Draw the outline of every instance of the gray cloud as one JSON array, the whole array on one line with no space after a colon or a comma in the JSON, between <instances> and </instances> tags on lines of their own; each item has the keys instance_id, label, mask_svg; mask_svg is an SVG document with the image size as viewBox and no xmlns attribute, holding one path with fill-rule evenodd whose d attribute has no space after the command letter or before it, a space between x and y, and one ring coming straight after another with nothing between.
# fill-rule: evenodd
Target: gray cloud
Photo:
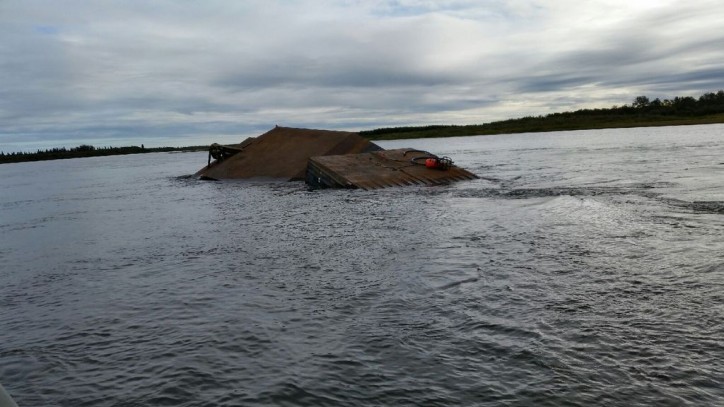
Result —
<instances>
[{"instance_id":1,"label":"gray cloud","mask_svg":"<svg viewBox=\"0 0 724 407\"><path fill-rule=\"evenodd\" d=\"M638 2L611 0L430 1L412 0L336 1L332 0L179 2L170 0L89 2L76 0L56 1L0 2L0 150L75 144L92 140L115 145L135 143L184 145L191 141L234 141L277 125L359 130L385 126L475 123L584 107L605 107L629 102L636 96L668 97L699 94L724 88L724 53L720 23L724 18L724 6L717 1L681 2Z\"/></svg>"}]
</instances>

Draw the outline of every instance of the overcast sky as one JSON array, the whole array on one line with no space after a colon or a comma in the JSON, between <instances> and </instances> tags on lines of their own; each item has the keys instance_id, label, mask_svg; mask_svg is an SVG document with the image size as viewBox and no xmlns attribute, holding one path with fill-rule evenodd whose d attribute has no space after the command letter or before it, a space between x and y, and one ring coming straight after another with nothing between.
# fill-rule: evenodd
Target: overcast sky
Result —
<instances>
[{"instance_id":1,"label":"overcast sky","mask_svg":"<svg viewBox=\"0 0 724 407\"><path fill-rule=\"evenodd\" d=\"M143 143L147 146L206 144L213 142L236 142L278 126L355 130L404 125L469 124L583 108L630 104L636 95L663 98L694 96L724 88L724 3L720 0L438 0L207 0L201 1L179 0L0 0L0 151L80 145L115 146Z\"/></svg>"}]
</instances>

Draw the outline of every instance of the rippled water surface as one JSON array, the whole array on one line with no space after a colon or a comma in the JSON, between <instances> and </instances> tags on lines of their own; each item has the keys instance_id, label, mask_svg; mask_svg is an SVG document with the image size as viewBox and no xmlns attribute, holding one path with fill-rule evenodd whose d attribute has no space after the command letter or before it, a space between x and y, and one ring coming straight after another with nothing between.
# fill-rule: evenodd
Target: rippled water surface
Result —
<instances>
[{"instance_id":1,"label":"rippled water surface","mask_svg":"<svg viewBox=\"0 0 724 407\"><path fill-rule=\"evenodd\" d=\"M371 191L309 191L301 183L203 182L188 177L206 163L206 153L152 154L0 165L0 381L21 406L454 405L724 405L724 125L714 125L383 142L384 147L415 147L447 155L482 179L439 187L413 187Z\"/></svg>"}]
</instances>

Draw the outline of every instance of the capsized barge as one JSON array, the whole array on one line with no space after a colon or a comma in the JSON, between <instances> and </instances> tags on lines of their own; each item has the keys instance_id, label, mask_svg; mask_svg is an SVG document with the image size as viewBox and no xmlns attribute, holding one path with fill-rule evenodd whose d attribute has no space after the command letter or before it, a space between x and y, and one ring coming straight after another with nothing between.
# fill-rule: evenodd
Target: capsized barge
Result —
<instances>
[{"instance_id":1,"label":"capsized barge","mask_svg":"<svg viewBox=\"0 0 724 407\"><path fill-rule=\"evenodd\" d=\"M478 178L475 174L456 166L448 157L440 157L425 151L410 149L385 150L356 133L350 132L277 127L257 137L248 138L239 144L229 145L211 144L207 165L195 174L199 179L216 180L266 178L272 179L303 180L313 188L359 188L368 190L395 186L416 185L435 185Z\"/></svg>"}]
</instances>

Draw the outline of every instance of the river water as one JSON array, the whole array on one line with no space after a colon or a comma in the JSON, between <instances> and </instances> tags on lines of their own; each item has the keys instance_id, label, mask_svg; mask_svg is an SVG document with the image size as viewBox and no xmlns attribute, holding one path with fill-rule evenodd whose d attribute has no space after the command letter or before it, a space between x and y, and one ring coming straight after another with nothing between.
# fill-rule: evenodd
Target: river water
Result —
<instances>
[{"instance_id":1,"label":"river water","mask_svg":"<svg viewBox=\"0 0 724 407\"><path fill-rule=\"evenodd\" d=\"M0 165L0 382L22 407L34 406L443 405L572 405L724 405L724 125L709 125L381 142L384 147L414 147L450 157L482 178L447 186L397 188L374 191L338 190L310 191L300 182L202 182L189 176L206 163L206 153L162 153Z\"/></svg>"}]
</instances>

